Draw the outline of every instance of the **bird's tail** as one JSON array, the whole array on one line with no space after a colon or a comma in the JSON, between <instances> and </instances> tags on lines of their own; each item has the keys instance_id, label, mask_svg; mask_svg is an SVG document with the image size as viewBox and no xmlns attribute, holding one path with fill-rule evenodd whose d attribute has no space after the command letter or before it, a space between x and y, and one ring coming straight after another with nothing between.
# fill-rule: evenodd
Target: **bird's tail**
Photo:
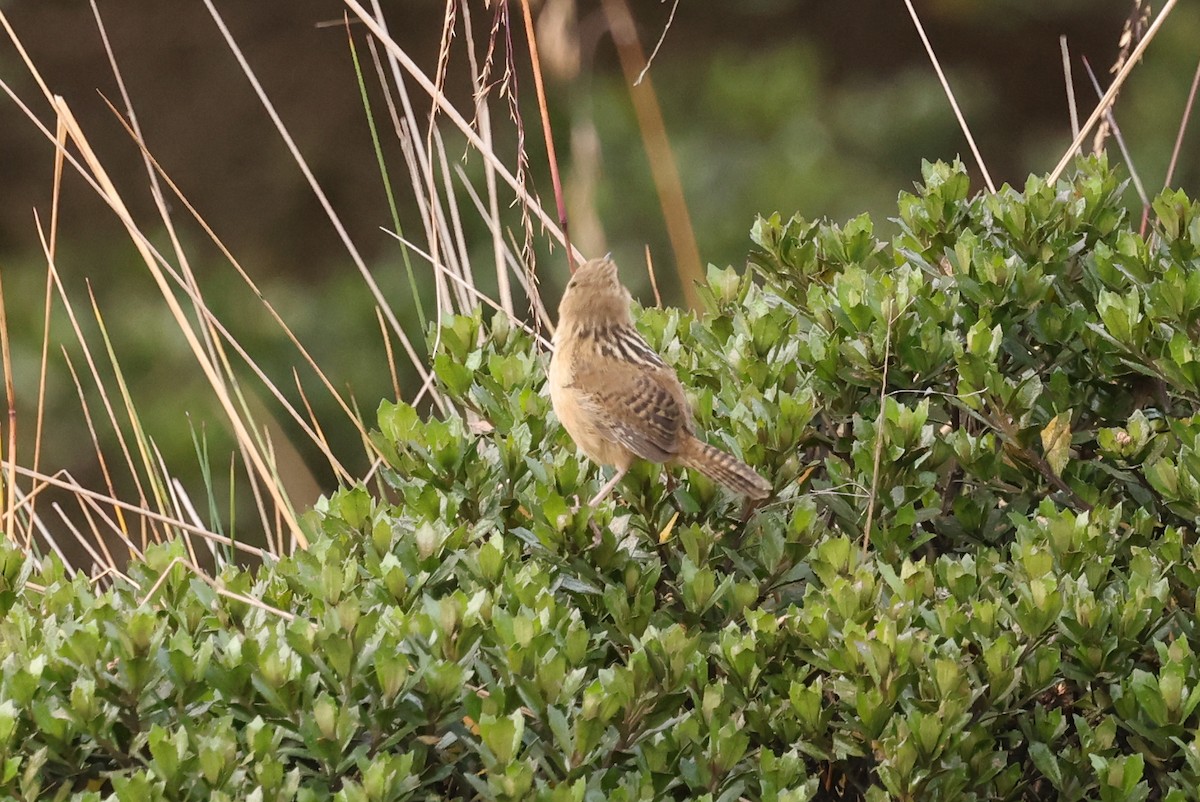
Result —
<instances>
[{"instance_id":1,"label":"bird's tail","mask_svg":"<svg viewBox=\"0 0 1200 802\"><path fill-rule=\"evenodd\" d=\"M732 490L754 500L765 499L772 491L772 485L749 466L733 456L694 437L676 458L680 463L699 472Z\"/></svg>"}]
</instances>

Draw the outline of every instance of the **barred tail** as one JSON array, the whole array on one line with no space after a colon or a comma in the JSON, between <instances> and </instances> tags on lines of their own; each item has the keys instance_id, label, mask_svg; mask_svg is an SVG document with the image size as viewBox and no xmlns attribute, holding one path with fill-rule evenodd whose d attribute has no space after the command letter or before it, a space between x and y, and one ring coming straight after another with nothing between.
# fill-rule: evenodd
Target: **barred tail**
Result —
<instances>
[{"instance_id":1,"label":"barred tail","mask_svg":"<svg viewBox=\"0 0 1200 802\"><path fill-rule=\"evenodd\" d=\"M687 445L676 458L680 463L699 472L734 491L755 500L765 499L772 491L772 485L752 468L733 456L700 440L693 437Z\"/></svg>"}]
</instances>

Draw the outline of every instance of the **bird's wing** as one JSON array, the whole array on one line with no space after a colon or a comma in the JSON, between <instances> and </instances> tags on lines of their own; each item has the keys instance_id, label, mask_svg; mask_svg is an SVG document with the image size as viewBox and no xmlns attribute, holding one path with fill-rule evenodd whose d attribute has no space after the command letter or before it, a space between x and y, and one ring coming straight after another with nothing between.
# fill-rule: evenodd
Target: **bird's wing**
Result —
<instances>
[{"instance_id":1,"label":"bird's wing","mask_svg":"<svg viewBox=\"0 0 1200 802\"><path fill-rule=\"evenodd\" d=\"M636 369L616 369L610 364L600 368L576 372L572 383L581 404L599 429L613 440L641 458L655 462L664 462L674 457L680 446L680 435L688 429L688 412L678 380L668 370Z\"/></svg>"}]
</instances>

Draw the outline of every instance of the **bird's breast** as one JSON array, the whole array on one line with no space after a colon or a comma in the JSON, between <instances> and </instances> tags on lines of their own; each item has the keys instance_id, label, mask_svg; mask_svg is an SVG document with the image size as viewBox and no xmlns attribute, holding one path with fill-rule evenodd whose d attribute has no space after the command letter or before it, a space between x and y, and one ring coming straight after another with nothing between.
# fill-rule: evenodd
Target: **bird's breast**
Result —
<instances>
[{"instance_id":1,"label":"bird's breast","mask_svg":"<svg viewBox=\"0 0 1200 802\"><path fill-rule=\"evenodd\" d=\"M578 447L591 459L600 464L627 468L632 458L630 452L614 440L596 417L595 411L588 408L575 382L575 367L580 358L587 358L581 352L587 345L570 337L556 343L555 351L552 356L548 373L552 405L558 419Z\"/></svg>"}]
</instances>

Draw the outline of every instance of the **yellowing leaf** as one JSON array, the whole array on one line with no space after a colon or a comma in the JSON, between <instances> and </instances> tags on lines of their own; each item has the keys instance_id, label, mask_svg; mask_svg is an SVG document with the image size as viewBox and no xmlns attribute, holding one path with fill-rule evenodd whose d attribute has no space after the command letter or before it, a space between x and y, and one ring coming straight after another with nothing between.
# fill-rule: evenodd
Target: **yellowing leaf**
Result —
<instances>
[{"instance_id":1,"label":"yellowing leaf","mask_svg":"<svg viewBox=\"0 0 1200 802\"><path fill-rule=\"evenodd\" d=\"M670 537L674 526L679 516L679 512L677 510L664 529L659 533L659 544L665 544Z\"/></svg>"},{"instance_id":2,"label":"yellowing leaf","mask_svg":"<svg viewBox=\"0 0 1200 802\"><path fill-rule=\"evenodd\" d=\"M1067 411L1056 415L1041 432L1041 440L1046 459L1055 474L1060 477L1069 460L1069 453L1071 441L1071 434L1070 426L1071 412Z\"/></svg>"}]
</instances>

